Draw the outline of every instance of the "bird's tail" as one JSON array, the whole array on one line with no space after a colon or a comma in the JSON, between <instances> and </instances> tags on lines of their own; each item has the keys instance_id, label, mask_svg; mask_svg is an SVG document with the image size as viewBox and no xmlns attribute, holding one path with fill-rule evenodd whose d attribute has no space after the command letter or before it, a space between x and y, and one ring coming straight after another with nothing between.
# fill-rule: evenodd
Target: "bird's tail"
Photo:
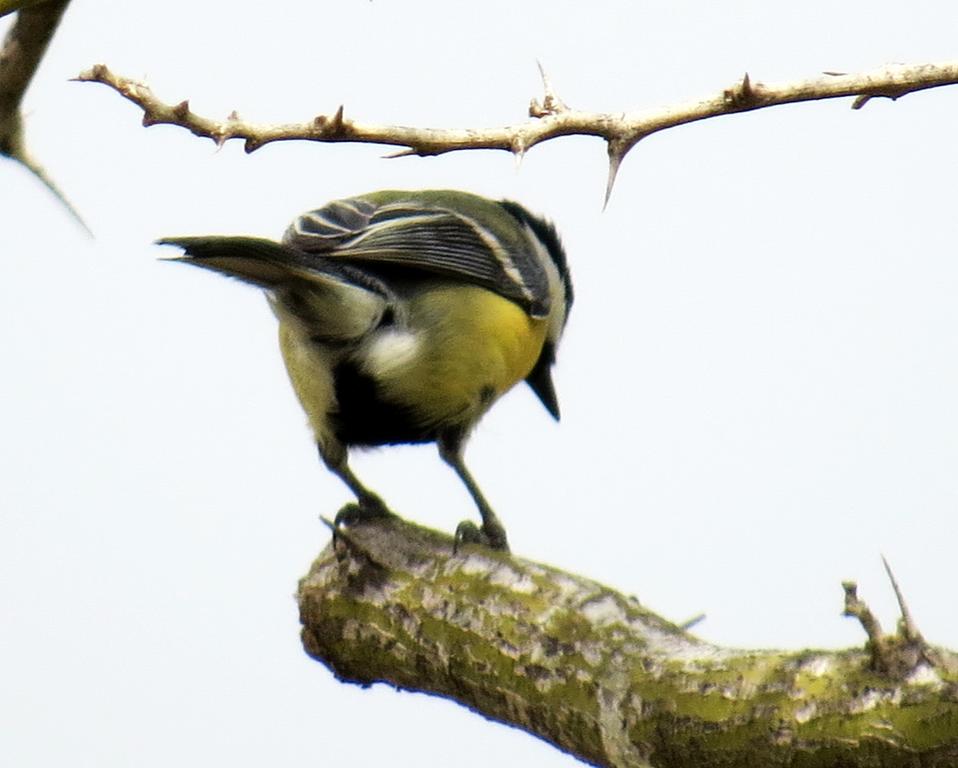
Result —
<instances>
[{"instance_id":1,"label":"bird's tail","mask_svg":"<svg viewBox=\"0 0 958 768\"><path fill-rule=\"evenodd\" d=\"M274 310L282 320L295 321L310 338L339 342L358 338L377 326L393 298L388 288L382 282L347 265L340 265L317 254L304 253L292 247L266 239L237 236L194 236L161 239L158 244L183 248L183 255L169 260L196 265L257 285L269 292Z\"/></svg>"},{"instance_id":2,"label":"bird's tail","mask_svg":"<svg viewBox=\"0 0 958 768\"><path fill-rule=\"evenodd\" d=\"M317 271L314 257L312 265L306 265L302 252L269 239L238 236L188 236L166 238L156 241L160 245L172 245L183 249L184 253L168 260L191 264L222 273L268 289L297 277L309 280Z\"/></svg>"}]
</instances>

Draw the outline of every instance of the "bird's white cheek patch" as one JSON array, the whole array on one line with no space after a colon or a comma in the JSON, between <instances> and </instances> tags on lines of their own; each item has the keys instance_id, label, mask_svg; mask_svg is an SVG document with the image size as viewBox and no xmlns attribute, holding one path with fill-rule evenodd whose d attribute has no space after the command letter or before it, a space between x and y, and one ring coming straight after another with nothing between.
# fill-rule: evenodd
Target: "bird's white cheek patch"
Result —
<instances>
[{"instance_id":1,"label":"bird's white cheek patch","mask_svg":"<svg viewBox=\"0 0 958 768\"><path fill-rule=\"evenodd\" d=\"M419 352L420 340L416 335L408 331L392 330L386 330L374 335L370 341L363 357L363 368L369 373L375 376L388 375L411 364Z\"/></svg>"}]
</instances>

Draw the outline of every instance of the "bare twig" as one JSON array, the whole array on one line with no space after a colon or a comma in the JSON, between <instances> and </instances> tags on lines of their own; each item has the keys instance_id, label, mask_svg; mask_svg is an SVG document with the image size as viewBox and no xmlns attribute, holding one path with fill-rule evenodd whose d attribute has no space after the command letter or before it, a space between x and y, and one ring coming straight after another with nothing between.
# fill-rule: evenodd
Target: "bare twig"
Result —
<instances>
[{"instance_id":1,"label":"bare twig","mask_svg":"<svg viewBox=\"0 0 958 768\"><path fill-rule=\"evenodd\" d=\"M884 640L885 636L880 624L864 601L857 596L857 583L852 581L846 581L841 584L845 592L844 616L858 618L870 642L876 646L880 645Z\"/></svg>"},{"instance_id":2,"label":"bare twig","mask_svg":"<svg viewBox=\"0 0 958 768\"><path fill-rule=\"evenodd\" d=\"M606 196L610 193L621 161L637 142L654 132L700 120L777 105L832 98L857 97L852 107L860 108L868 99L881 96L894 99L911 92L958 83L958 61L935 64L892 65L857 74L828 73L802 81L776 84L762 84L745 75L741 81L709 98L664 108L626 113L598 113L570 109L557 95L543 71L544 98L530 103L530 120L502 127L455 129L422 128L361 122L345 117L342 105L332 116L320 115L307 122L275 125L251 123L232 115L226 121L207 118L193 112L186 100L172 106L156 97L148 86L116 74L101 64L81 73L76 80L105 84L144 110L143 125L173 124L221 144L231 139L243 140L248 153L274 141L298 140L384 144L403 148L390 156L429 155L472 149L494 149L508 151L520 156L534 145L562 136L579 135L597 136L607 142L609 149L609 173Z\"/></svg>"},{"instance_id":3,"label":"bare twig","mask_svg":"<svg viewBox=\"0 0 958 768\"><path fill-rule=\"evenodd\" d=\"M868 637L866 648L870 654L872 668L890 678L902 679L915 672L920 666L939 667L942 663L940 655L927 644L915 625L901 591L886 559L882 555L882 560L899 604L901 615L896 634L887 634L883 632L879 623L865 602L858 597L856 583L850 581L842 582L845 593L844 615L858 618Z\"/></svg>"}]
</instances>

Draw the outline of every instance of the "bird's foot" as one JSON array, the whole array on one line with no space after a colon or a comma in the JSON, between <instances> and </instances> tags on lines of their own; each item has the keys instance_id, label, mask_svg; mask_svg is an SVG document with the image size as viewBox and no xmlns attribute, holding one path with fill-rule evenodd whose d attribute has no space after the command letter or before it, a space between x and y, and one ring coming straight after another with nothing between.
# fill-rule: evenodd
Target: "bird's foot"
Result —
<instances>
[{"instance_id":1,"label":"bird's foot","mask_svg":"<svg viewBox=\"0 0 958 768\"><path fill-rule=\"evenodd\" d=\"M397 518L396 514L390 511L377 496L370 496L359 500L358 503L348 503L340 509L333 520L336 528L349 526L377 520Z\"/></svg>"},{"instance_id":2,"label":"bird's foot","mask_svg":"<svg viewBox=\"0 0 958 768\"><path fill-rule=\"evenodd\" d=\"M463 521L457 527L455 532L453 553L456 554L463 543L478 544L497 551L510 552L505 531L500 525L479 527L471 521Z\"/></svg>"}]
</instances>

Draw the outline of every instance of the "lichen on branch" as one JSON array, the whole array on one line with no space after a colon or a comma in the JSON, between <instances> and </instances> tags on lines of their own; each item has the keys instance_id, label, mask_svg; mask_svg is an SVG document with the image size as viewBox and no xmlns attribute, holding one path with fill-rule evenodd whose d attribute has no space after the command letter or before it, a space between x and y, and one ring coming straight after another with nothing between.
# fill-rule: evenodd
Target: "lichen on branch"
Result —
<instances>
[{"instance_id":1,"label":"lichen on branch","mask_svg":"<svg viewBox=\"0 0 958 768\"><path fill-rule=\"evenodd\" d=\"M298 589L305 650L344 680L366 685L378 682L449 697L491 718L522 728L594 765L669 768L797 765L808 766L953 766L958 764L958 656L942 649L915 658L912 667L888 676L875 668L868 650L783 652L727 649L703 641L623 595L587 579L501 553L467 545L454 555L452 539L396 519L349 527L321 553Z\"/></svg>"}]
</instances>

